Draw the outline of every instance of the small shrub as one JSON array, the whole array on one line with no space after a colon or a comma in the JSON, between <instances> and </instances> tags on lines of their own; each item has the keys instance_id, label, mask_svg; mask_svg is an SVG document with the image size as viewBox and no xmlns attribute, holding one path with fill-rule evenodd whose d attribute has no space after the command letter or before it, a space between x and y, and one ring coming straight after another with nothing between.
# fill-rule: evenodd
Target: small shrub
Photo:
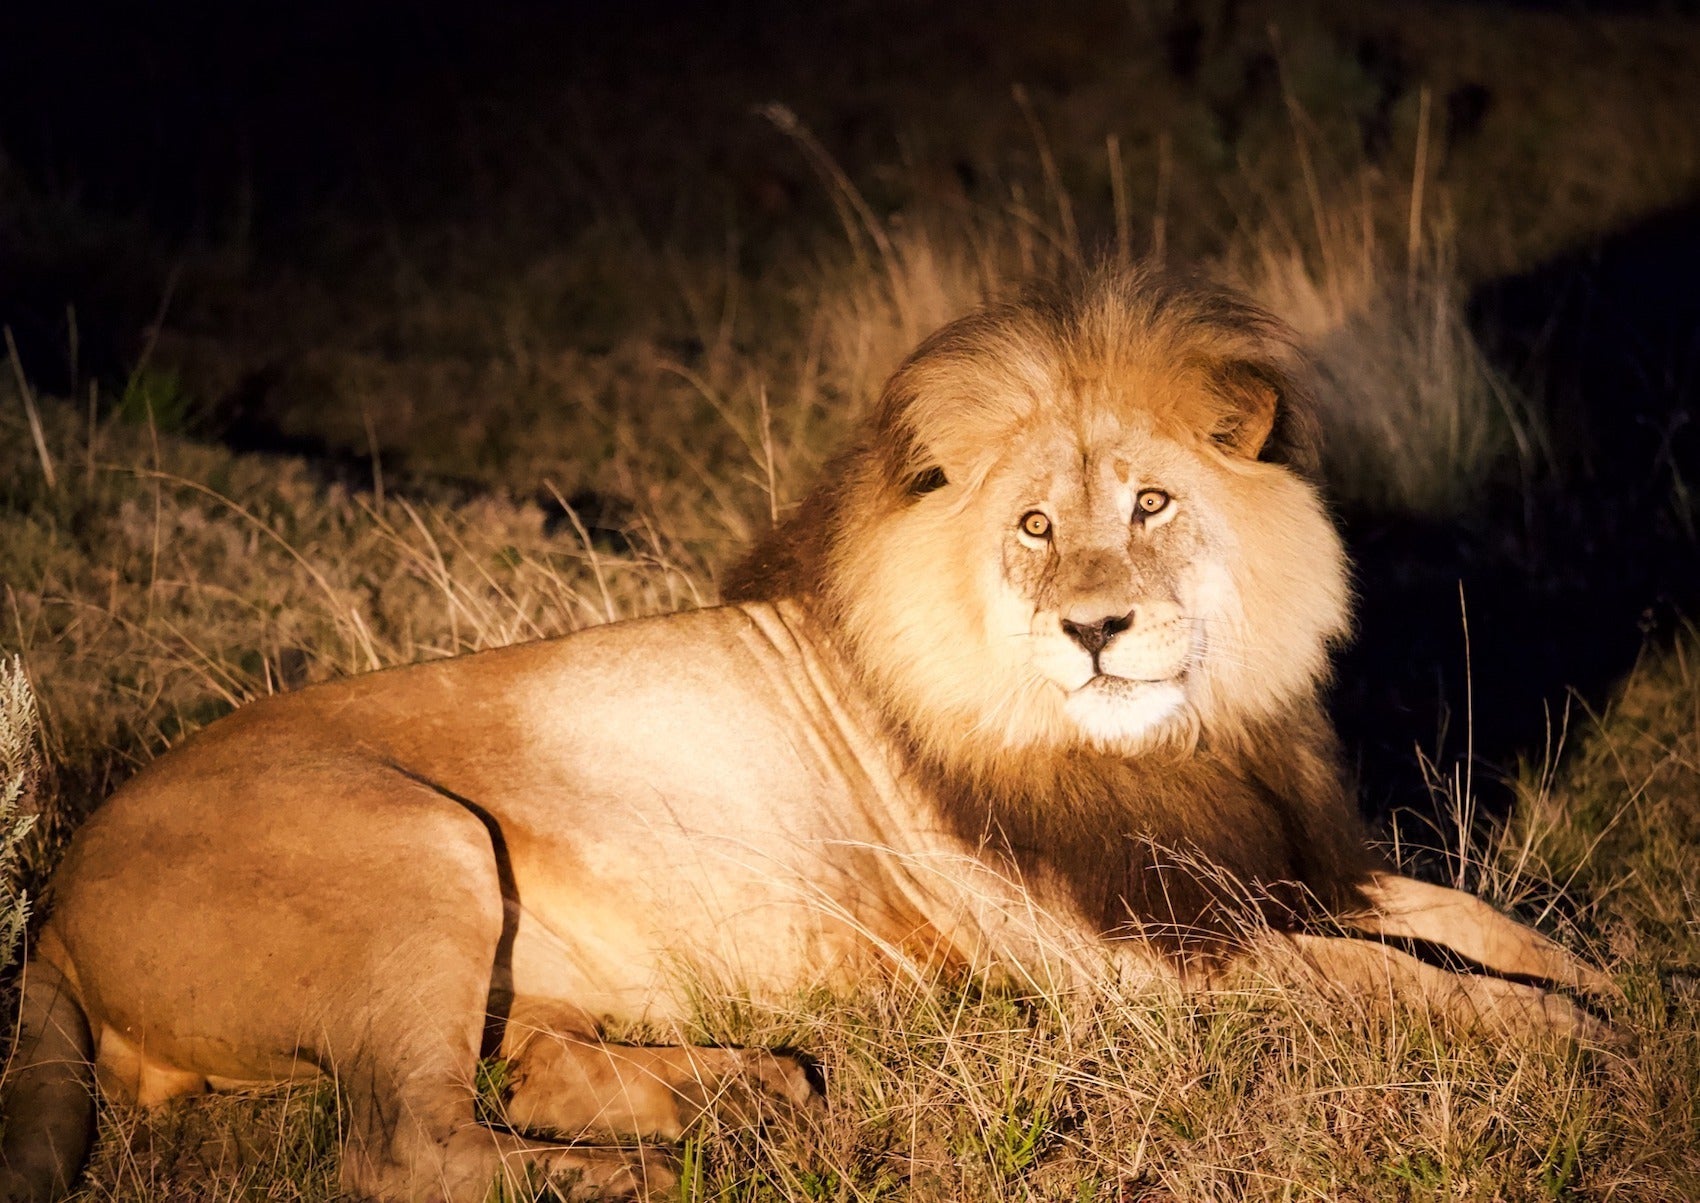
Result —
<instances>
[{"instance_id":1,"label":"small shrub","mask_svg":"<svg viewBox=\"0 0 1700 1203\"><path fill-rule=\"evenodd\" d=\"M39 720L35 698L19 659L0 660L0 975L11 969L28 917L28 901L17 881L24 839L34 824L33 804L40 785L43 766L37 739Z\"/></svg>"}]
</instances>

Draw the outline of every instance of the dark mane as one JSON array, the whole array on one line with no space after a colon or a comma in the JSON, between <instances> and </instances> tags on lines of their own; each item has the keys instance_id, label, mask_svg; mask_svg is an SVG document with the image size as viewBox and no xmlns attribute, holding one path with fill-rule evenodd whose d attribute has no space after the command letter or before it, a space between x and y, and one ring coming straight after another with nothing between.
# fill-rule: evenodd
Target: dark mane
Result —
<instances>
[{"instance_id":1,"label":"dark mane","mask_svg":"<svg viewBox=\"0 0 1700 1203\"><path fill-rule=\"evenodd\" d=\"M1107 938L1140 934L1179 959L1212 958L1259 922L1277 930L1296 930L1364 904L1358 888L1381 863L1365 844L1365 832L1340 773L1333 733L1314 702L1263 729L1245 746L1211 746L1133 759L1080 750L1034 757L1002 774L967 772L910 754L911 769L937 803L947 828L969 845L1003 861L1017 879L1061 891Z\"/></svg>"},{"instance_id":2,"label":"dark mane","mask_svg":"<svg viewBox=\"0 0 1700 1203\"><path fill-rule=\"evenodd\" d=\"M1323 432L1313 385L1314 369L1287 324L1249 297L1198 274L1167 268L1143 266L1129 270L1101 267L1073 272L1053 280L1028 285L1013 301L990 310L1033 315L1064 342L1091 325L1093 318L1110 307L1146 315L1147 323L1206 338L1225 335L1238 344L1211 372L1230 390L1236 380L1257 379L1274 388L1279 398L1274 428L1258 459L1283 465L1311 483L1320 482Z\"/></svg>"},{"instance_id":3,"label":"dark mane","mask_svg":"<svg viewBox=\"0 0 1700 1203\"><path fill-rule=\"evenodd\" d=\"M820 483L777 525L768 530L724 575L720 588L721 599L728 603L771 601L787 598L820 600L823 593L825 567L839 517L848 504L848 479L857 464L868 461L870 453L857 447L829 464Z\"/></svg>"}]
</instances>

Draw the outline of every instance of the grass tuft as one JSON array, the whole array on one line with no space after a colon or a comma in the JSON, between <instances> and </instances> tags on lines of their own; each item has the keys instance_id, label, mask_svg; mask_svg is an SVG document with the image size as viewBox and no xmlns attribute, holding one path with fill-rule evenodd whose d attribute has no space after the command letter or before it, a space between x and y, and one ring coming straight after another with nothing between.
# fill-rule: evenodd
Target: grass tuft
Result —
<instances>
[{"instance_id":1,"label":"grass tuft","mask_svg":"<svg viewBox=\"0 0 1700 1203\"><path fill-rule=\"evenodd\" d=\"M1548 458L1543 422L1486 356L1467 322L1465 284L1453 264L1450 238L1413 239L1403 268L1386 249L1366 202L1318 217L1315 236L1323 249L1271 229L1255 241L1239 269L1251 291L1298 330L1315 365L1327 441L1327 479L1337 500L1361 513L1414 515L1443 519L1465 512L1495 483L1526 491Z\"/></svg>"}]
</instances>

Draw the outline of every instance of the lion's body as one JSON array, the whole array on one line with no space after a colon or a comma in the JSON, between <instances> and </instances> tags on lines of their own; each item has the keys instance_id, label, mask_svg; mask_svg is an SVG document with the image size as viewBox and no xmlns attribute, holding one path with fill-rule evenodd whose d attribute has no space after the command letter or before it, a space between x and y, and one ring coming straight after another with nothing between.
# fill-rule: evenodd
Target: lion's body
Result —
<instances>
[{"instance_id":1,"label":"lion's body","mask_svg":"<svg viewBox=\"0 0 1700 1203\"><path fill-rule=\"evenodd\" d=\"M1130 276L980 314L945 329L899 371L856 444L803 509L732 575L728 605L319 686L243 707L136 776L78 834L55 880L54 910L37 946L24 1035L40 1049L89 1045L104 1089L149 1103L189 1090L332 1072L350 1105L345 1181L376 1197L476 1199L505 1161L619 1194L666 1178L654 1162L528 1141L474 1124L469 1087L481 1045L515 1059L510 1122L555 1137L610 1130L676 1137L694 1113L741 1082L801 1103L809 1087L795 1063L751 1052L603 1045L599 1019L687 1020L694 981L759 993L792 991L915 963L1007 972L1049 988L1164 974L1201 986L1250 954L1283 956L1366 996L1391 984L1449 1007L1578 1030L1580 1013L1532 986L1432 969L1376 943L1305 934L1323 910L1371 931L1444 940L1490 969L1598 984L1554 946L1465 897L1381 873L1364 846L1319 697L1329 646L1346 628L1345 556L1308 475L1310 430L1279 327L1241 301ZM41 1193L74 1170L75 1150L33 1157L7 1129L14 1184ZM24 1060L9 1105L64 1095L44 1054Z\"/></svg>"},{"instance_id":2,"label":"lion's body","mask_svg":"<svg viewBox=\"0 0 1700 1203\"><path fill-rule=\"evenodd\" d=\"M935 879L960 880L969 861L905 784L860 701L836 689L837 666L810 643L801 615L755 603L597 628L582 635L326 684L248 706L141 773L84 826L67 857L46 938L48 958L76 976L96 1036L140 1048L160 1066L228 1079L267 1079L301 1055L333 1058L336 1042L315 1029L358 1020L371 1001L346 989L349 981L418 983L407 967L415 944L449 937L416 908L442 901L446 919L467 920L468 956L484 957L510 903L512 939L496 971L517 995L570 1000L592 1015L666 1022L689 1019L689 973L759 991L786 991L865 972L885 947L981 964L1032 962L1031 916L995 894L996 873L982 872L974 909ZM256 882L267 892L265 976L293 988L265 993L252 978L254 929L229 917L253 914ZM240 832L242 838L208 844L208 830ZM481 915L466 915L466 895L482 895Z\"/></svg>"}]
</instances>

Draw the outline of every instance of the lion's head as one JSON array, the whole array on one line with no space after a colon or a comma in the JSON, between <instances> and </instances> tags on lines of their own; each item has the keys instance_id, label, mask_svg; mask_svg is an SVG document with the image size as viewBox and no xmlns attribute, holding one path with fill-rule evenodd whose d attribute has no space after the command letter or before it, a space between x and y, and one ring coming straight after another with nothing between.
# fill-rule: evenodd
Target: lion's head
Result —
<instances>
[{"instance_id":1,"label":"lion's head","mask_svg":"<svg viewBox=\"0 0 1700 1203\"><path fill-rule=\"evenodd\" d=\"M726 592L733 599L793 594L812 598L893 716L933 758L956 762L1083 746L1122 756L1214 732L1232 735L1312 696L1326 672L1328 646L1346 630L1348 589L1343 548L1314 486L1314 425L1287 329L1243 298L1142 273L1103 273L1080 285L1032 293L970 314L932 335L893 375L854 445L792 519L734 573Z\"/></svg>"}]
</instances>

